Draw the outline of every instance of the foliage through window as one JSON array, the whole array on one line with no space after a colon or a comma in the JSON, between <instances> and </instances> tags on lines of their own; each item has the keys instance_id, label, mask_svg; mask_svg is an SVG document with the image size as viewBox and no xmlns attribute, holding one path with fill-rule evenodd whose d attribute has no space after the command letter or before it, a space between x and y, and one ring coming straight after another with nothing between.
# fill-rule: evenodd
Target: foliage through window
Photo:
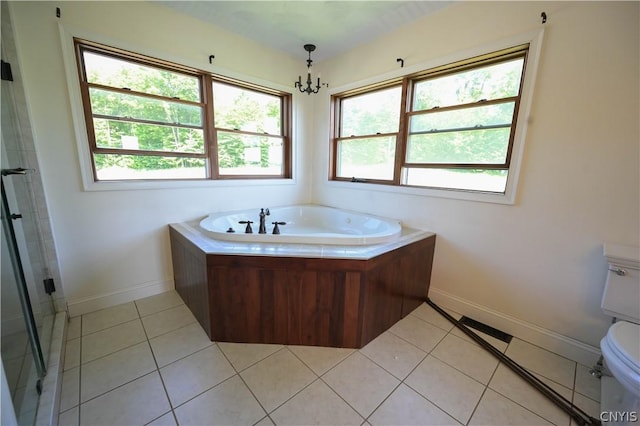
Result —
<instances>
[{"instance_id":1,"label":"foliage through window","mask_svg":"<svg viewBox=\"0 0 640 426\"><path fill-rule=\"evenodd\" d=\"M505 193L511 161L511 157L528 47L524 45L470 59L380 84L335 95L332 99L335 126L332 139L332 179L364 181L386 184L499 193Z\"/></svg>"},{"instance_id":2,"label":"foliage through window","mask_svg":"<svg viewBox=\"0 0 640 426\"><path fill-rule=\"evenodd\" d=\"M291 143L290 94L214 76L205 72L76 39L76 48L87 131L93 161L94 179L98 181L121 180L258 178L291 177L290 150Z\"/></svg>"}]
</instances>

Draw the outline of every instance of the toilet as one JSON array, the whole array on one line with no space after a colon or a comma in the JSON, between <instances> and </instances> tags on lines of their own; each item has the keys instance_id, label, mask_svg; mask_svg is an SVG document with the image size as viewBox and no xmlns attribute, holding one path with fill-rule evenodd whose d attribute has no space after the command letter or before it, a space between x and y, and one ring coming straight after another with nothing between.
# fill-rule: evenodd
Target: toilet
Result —
<instances>
[{"instance_id":1,"label":"toilet","mask_svg":"<svg viewBox=\"0 0 640 426\"><path fill-rule=\"evenodd\" d=\"M603 423L613 425L638 424L640 415L640 248L608 243L604 245L604 255L608 261L608 271L601 304L603 311L617 320L611 327L600 344L605 364L612 376L602 375L601 410L601 419Z\"/></svg>"}]
</instances>

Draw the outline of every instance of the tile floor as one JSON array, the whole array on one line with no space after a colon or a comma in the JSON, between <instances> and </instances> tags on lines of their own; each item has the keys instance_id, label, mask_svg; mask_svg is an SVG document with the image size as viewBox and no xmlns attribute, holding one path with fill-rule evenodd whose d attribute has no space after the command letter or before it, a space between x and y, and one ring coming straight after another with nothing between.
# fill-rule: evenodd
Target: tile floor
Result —
<instances>
[{"instance_id":1,"label":"tile floor","mask_svg":"<svg viewBox=\"0 0 640 426\"><path fill-rule=\"evenodd\" d=\"M290 424L351 425L406 424L429 425L533 425L542 424L571 425L570 418L456 329L425 303L361 350L277 345L257 345L211 342L177 294L173 291L71 319L68 331L59 420L60 425L285 425ZM487 337L496 347L533 372L568 399L597 418L599 414L600 382L588 374L588 368L516 338L509 344Z\"/></svg>"}]
</instances>

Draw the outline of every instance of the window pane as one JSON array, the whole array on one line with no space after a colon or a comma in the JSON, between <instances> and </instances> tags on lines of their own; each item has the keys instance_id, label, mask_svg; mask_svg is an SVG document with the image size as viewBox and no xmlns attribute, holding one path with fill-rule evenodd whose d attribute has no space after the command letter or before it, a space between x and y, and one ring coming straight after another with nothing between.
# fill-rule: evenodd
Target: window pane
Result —
<instances>
[{"instance_id":1,"label":"window pane","mask_svg":"<svg viewBox=\"0 0 640 426\"><path fill-rule=\"evenodd\" d=\"M340 140L337 145L337 168L336 175L339 177L352 177L370 179L393 180L396 136L388 136L386 137L375 137L369 138Z\"/></svg>"},{"instance_id":2,"label":"window pane","mask_svg":"<svg viewBox=\"0 0 640 426\"><path fill-rule=\"evenodd\" d=\"M97 178L99 180L113 180L178 179L201 179L206 178L206 163L204 159L195 158L173 157L126 155L108 154L96 154L94 156Z\"/></svg>"},{"instance_id":3,"label":"window pane","mask_svg":"<svg viewBox=\"0 0 640 426\"><path fill-rule=\"evenodd\" d=\"M202 126L202 108L198 106L184 104L175 102L171 102L150 98L92 88L90 88L91 107L93 114L161 122L172 124L177 124L198 126Z\"/></svg>"},{"instance_id":4,"label":"window pane","mask_svg":"<svg viewBox=\"0 0 640 426\"><path fill-rule=\"evenodd\" d=\"M267 133L273 135L282 135L281 110L281 98L279 97L217 82L213 82L215 127L223 129L232 129L260 133Z\"/></svg>"},{"instance_id":5,"label":"window pane","mask_svg":"<svg viewBox=\"0 0 640 426\"><path fill-rule=\"evenodd\" d=\"M405 184L415 186L422 186L439 188L504 193L506 186L508 174L508 170L456 169L427 169L409 168L405 170L406 174L406 180Z\"/></svg>"},{"instance_id":6,"label":"window pane","mask_svg":"<svg viewBox=\"0 0 640 426\"><path fill-rule=\"evenodd\" d=\"M204 153L204 147L203 130L156 125L152 125L96 118L93 122L97 148L110 148L155 151L161 151L195 153Z\"/></svg>"},{"instance_id":7,"label":"window pane","mask_svg":"<svg viewBox=\"0 0 640 426\"><path fill-rule=\"evenodd\" d=\"M485 99L490 100L518 96L521 77L525 58L519 58L509 61L468 70L422 81L415 84L414 89L413 111L428 109L475 102Z\"/></svg>"},{"instance_id":8,"label":"window pane","mask_svg":"<svg viewBox=\"0 0 640 426\"><path fill-rule=\"evenodd\" d=\"M504 164L506 160L509 142L510 128L498 128L496 129L489 129L455 132L450 132L423 134L410 135L408 139L407 156L407 163L441 163L464 164L476 163L481 164Z\"/></svg>"},{"instance_id":9,"label":"window pane","mask_svg":"<svg viewBox=\"0 0 640 426\"><path fill-rule=\"evenodd\" d=\"M128 88L135 91L199 102L201 98L200 91L199 79L196 77L139 64L135 62L118 59L86 51L82 53L88 82L120 88Z\"/></svg>"},{"instance_id":10,"label":"window pane","mask_svg":"<svg viewBox=\"0 0 640 426\"><path fill-rule=\"evenodd\" d=\"M510 126L513 118L515 102L504 103L438 112L439 111L417 115L413 115L410 120L410 133L425 132L451 129L474 128L478 128L490 126L503 125Z\"/></svg>"},{"instance_id":11,"label":"window pane","mask_svg":"<svg viewBox=\"0 0 640 426\"><path fill-rule=\"evenodd\" d=\"M377 133L398 133L401 95L401 86L391 88L343 99L341 103L341 126L340 136L344 137L366 135L373 135Z\"/></svg>"},{"instance_id":12,"label":"window pane","mask_svg":"<svg viewBox=\"0 0 640 426\"><path fill-rule=\"evenodd\" d=\"M218 153L219 173L223 175L281 175L283 172L283 140L279 137L248 135L237 133L219 131L217 134L218 138Z\"/></svg>"}]
</instances>

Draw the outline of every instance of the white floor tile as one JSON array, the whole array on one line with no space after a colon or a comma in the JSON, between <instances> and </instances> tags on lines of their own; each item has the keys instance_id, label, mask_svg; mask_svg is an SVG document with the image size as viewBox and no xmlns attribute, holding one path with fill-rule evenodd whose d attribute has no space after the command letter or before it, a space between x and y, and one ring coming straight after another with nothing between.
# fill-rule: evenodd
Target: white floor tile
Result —
<instances>
[{"instance_id":1,"label":"white floor tile","mask_svg":"<svg viewBox=\"0 0 640 426\"><path fill-rule=\"evenodd\" d=\"M82 316L77 316L68 319L67 325L66 338L68 340L72 340L81 337L81 322Z\"/></svg>"},{"instance_id":2,"label":"white floor tile","mask_svg":"<svg viewBox=\"0 0 640 426\"><path fill-rule=\"evenodd\" d=\"M264 408L269 413L315 380L317 376L287 349L285 348L281 350L240 373L242 378Z\"/></svg>"},{"instance_id":3,"label":"white floor tile","mask_svg":"<svg viewBox=\"0 0 640 426\"><path fill-rule=\"evenodd\" d=\"M179 294L174 289L160 294L137 300L135 302L140 315L142 317L184 304L184 303Z\"/></svg>"},{"instance_id":4,"label":"white floor tile","mask_svg":"<svg viewBox=\"0 0 640 426\"><path fill-rule=\"evenodd\" d=\"M213 345L168 365L164 367L160 370L171 403L173 407L179 406L188 400L211 388L234 375L235 371L217 346Z\"/></svg>"},{"instance_id":5,"label":"white floor tile","mask_svg":"<svg viewBox=\"0 0 640 426\"><path fill-rule=\"evenodd\" d=\"M171 410L159 374L155 372L139 378L98 397L82 405L80 412L80 425L90 425L94 426L107 425L144 425Z\"/></svg>"},{"instance_id":6,"label":"white floor tile","mask_svg":"<svg viewBox=\"0 0 640 426\"><path fill-rule=\"evenodd\" d=\"M431 351L445 336L447 332L416 317L412 315L408 315L389 329L390 332L416 346L427 353Z\"/></svg>"},{"instance_id":7,"label":"white floor tile","mask_svg":"<svg viewBox=\"0 0 640 426\"><path fill-rule=\"evenodd\" d=\"M175 409L175 413L179 423L183 425L251 425L264 418L266 414L249 390L237 375Z\"/></svg>"},{"instance_id":8,"label":"white floor tile","mask_svg":"<svg viewBox=\"0 0 640 426\"><path fill-rule=\"evenodd\" d=\"M196 425L353 424L357 425L400 424L544 424L571 425L569 417L534 390L426 304L420 306L386 332L360 350L321 347L270 345L211 342L177 293L173 291L74 318L68 325L65 369L63 376L59 420L60 425ZM478 332L482 337L530 370L546 383L594 417L599 417L600 382L588 374L588 368L515 338L510 345ZM20 373L13 380L18 387L32 371L19 364L13 369ZM9 336L2 339L4 365L14 365L5 356ZM27 345L25 340L19 349L23 354Z\"/></svg>"},{"instance_id":9,"label":"white floor tile","mask_svg":"<svg viewBox=\"0 0 640 426\"><path fill-rule=\"evenodd\" d=\"M79 405L71 409L60 413L58 419L58 426L79 426Z\"/></svg>"},{"instance_id":10,"label":"white floor tile","mask_svg":"<svg viewBox=\"0 0 640 426\"><path fill-rule=\"evenodd\" d=\"M578 363L576 372L575 391L595 401L600 401L601 397L601 380L589 373L590 368L579 364Z\"/></svg>"},{"instance_id":11,"label":"white floor tile","mask_svg":"<svg viewBox=\"0 0 640 426\"><path fill-rule=\"evenodd\" d=\"M354 352L354 349L338 348L311 346L288 346L289 350L291 351L299 358L312 370L319 376L323 375L325 373Z\"/></svg>"},{"instance_id":12,"label":"white floor tile","mask_svg":"<svg viewBox=\"0 0 640 426\"><path fill-rule=\"evenodd\" d=\"M600 419L601 408L600 403L584 396L578 393L574 393L573 400L574 405L578 407L583 411L589 415L596 419Z\"/></svg>"},{"instance_id":13,"label":"white floor tile","mask_svg":"<svg viewBox=\"0 0 640 426\"><path fill-rule=\"evenodd\" d=\"M375 339L359 351L399 379L402 380L426 357L427 353L402 339L391 333L387 332L382 334Z\"/></svg>"},{"instance_id":14,"label":"white floor tile","mask_svg":"<svg viewBox=\"0 0 640 426\"><path fill-rule=\"evenodd\" d=\"M431 355L466 374L476 380L487 385L491 377L498 365L498 359L484 349L477 345L466 341L450 333L432 350Z\"/></svg>"},{"instance_id":15,"label":"white floor tile","mask_svg":"<svg viewBox=\"0 0 640 426\"><path fill-rule=\"evenodd\" d=\"M81 401L84 402L101 394L107 392L132 380L156 370L156 367L148 342L144 342L82 365L81 368Z\"/></svg>"},{"instance_id":16,"label":"white floor tile","mask_svg":"<svg viewBox=\"0 0 640 426\"><path fill-rule=\"evenodd\" d=\"M82 336L89 334L126 322L139 318L134 302L131 302L122 304L83 315L82 318Z\"/></svg>"},{"instance_id":17,"label":"white floor tile","mask_svg":"<svg viewBox=\"0 0 640 426\"><path fill-rule=\"evenodd\" d=\"M291 399L274 411L270 416L277 425L300 425L300 423L318 425L359 425L365 420L321 380L317 380Z\"/></svg>"},{"instance_id":18,"label":"white floor tile","mask_svg":"<svg viewBox=\"0 0 640 426\"><path fill-rule=\"evenodd\" d=\"M255 424L255 426L273 426L276 424L267 416L262 419L262 420Z\"/></svg>"},{"instance_id":19,"label":"white floor tile","mask_svg":"<svg viewBox=\"0 0 640 426\"><path fill-rule=\"evenodd\" d=\"M81 338L66 341L65 348L64 369L65 371L74 368L78 367L80 364L80 358Z\"/></svg>"},{"instance_id":20,"label":"white floor tile","mask_svg":"<svg viewBox=\"0 0 640 426\"><path fill-rule=\"evenodd\" d=\"M368 417L385 398L396 388L400 381L392 375L358 352L355 352L344 361L328 372L322 377L325 382L363 417Z\"/></svg>"},{"instance_id":21,"label":"white floor tile","mask_svg":"<svg viewBox=\"0 0 640 426\"><path fill-rule=\"evenodd\" d=\"M575 362L546 350L516 338L513 338L505 354L524 367L568 388L573 388L576 365Z\"/></svg>"},{"instance_id":22,"label":"white floor tile","mask_svg":"<svg viewBox=\"0 0 640 426\"><path fill-rule=\"evenodd\" d=\"M184 304L171 308L146 316L142 317L142 323L149 339L196 322L195 318L189 309Z\"/></svg>"},{"instance_id":23,"label":"white floor tile","mask_svg":"<svg viewBox=\"0 0 640 426\"><path fill-rule=\"evenodd\" d=\"M435 310L427 304L424 303L410 313L411 314L446 331L450 331L453 329L454 325L442 315ZM456 319L460 319L460 315L447 311L451 315Z\"/></svg>"},{"instance_id":24,"label":"white floor tile","mask_svg":"<svg viewBox=\"0 0 640 426\"><path fill-rule=\"evenodd\" d=\"M197 322L149 340L155 357L159 367L162 367L181 358L185 357L213 344L202 328Z\"/></svg>"},{"instance_id":25,"label":"white floor tile","mask_svg":"<svg viewBox=\"0 0 640 426\"><path fill-rule=\"evenodd\" d=\"M285 347L283 345L261 344L231 343L223 342L218 342L217 344L237 371L239 372L264 359Z\"/></svg>"},{"instance_id":26,"label":"white floor tile","mask_svg":"<svg viewBox=\"0 0 640 426\"><path fill-rule=\"evenodd\" d=\"M147 424L147 426L176 426L177 424L174 415L172 411L169 412L154 420Z\"/></svg>"},{"instance_id":27,"label":"white floor tile","mask_svg":"<svg viewBox=\"0 0 640 426\"><path fill-rule=\"evenodd\" d=\"M489 385L489 387L504 396L553 423L557 425L569 426L569 416L554 404L531 385L511 371L509 368L501 364L498 368ZM572 396L571 390L547 380L542 380L554 390L570 401Z\"/></svg>"},{"instance_id":28,"label":"white floor tile","mask_svg":"<svg viewBox=\"0 0 640 426\"><path fill-rule=\"evenodd\" d=\"M374 425L460 425L460 423L406 385L401 384L376 410L368 419L370 424Z\"/></svg>"},{"instance_id":29,"label":"white floor tile","mask_svg":"<svg viewBox=\"0 0 640 426\"><path fill-rule=\"evenodd\" d=\"M86 363L104 356L145 341L147 340L140 319L135 320L119 324L88 335L83 336L81 358L82 363Z\"/></svg>"},{"instance_id":30,"label":"white floor tile","mask_svg":"<svg viewBox=\"0 0 640 426\"><path fill-rule=\"evenodd\" d=\"M60 395L60 402L59 411L62 412L79 405L80 401L80 368L78 367L73 369L68 370L63 373L61 390Z\"/></svg>"},{"instance_id":31,"label":"white floor tile","mask_svg":"<svg viewBox=\"0 0 640 426\"><path fill-rule=\"evenodd\" d=\"M502 425L506 426L511 425L516 426L527 425L531 426L540 425L552 425L540 417L488 388L468 425Z\"/></svg>"},{"instance_id":32,"label":"white floor tile","mask_svg":"<svg viewBox=\"0 0 640 426\"><path fill-rule=\"evenodd\" d=\"M452 367L432 356L429 356L410 374L405 383L461 423L467 423L485 388L482 384L476 381Z\"/></svg>"}]
</instances>

